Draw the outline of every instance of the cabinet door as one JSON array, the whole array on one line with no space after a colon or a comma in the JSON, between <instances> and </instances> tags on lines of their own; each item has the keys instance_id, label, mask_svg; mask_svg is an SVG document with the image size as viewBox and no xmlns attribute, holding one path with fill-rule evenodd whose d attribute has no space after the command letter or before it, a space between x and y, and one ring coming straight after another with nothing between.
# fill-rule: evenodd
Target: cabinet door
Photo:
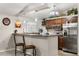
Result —
<instances>
[{"instance_id":1,"label":"cabinet door","mask_svg":"<svg viewBox=\"0 0 79 59\"><path fill-rule=\"evenodd\" d=\"M58 36L58 49L62 49L64 46L64 38L60 36Z\"/></svg>"},{"instance_id":2,"label":"cabinet door","mask_svg":"<svg viewBox=\"0 0 79 59\"><path fill-rule=\"evenodd\" d=\"M60 25L65 23L65 19L63 18L60 18L56 19L48 20L47 19L46 24L50 26L53 25Z\"/></svg>"},{"instance_id":3,"label":"cabinet door","mask_svg":"<svg viewBox=\"0 0 79 59\"><path fill-rule=\"evenodd\" d=\"M59 18L61 19L56 19L56 23L57 25L64 24L65 23L65 19L63 18Z\"/></svg>"},{"instance_id":4,"label":"cabinet door","mask_svg":"<svg viewBox=\"0 0 79 59\"><path fill-rule=\"evenodd\" d=\"M66 21L64 18L61 18L61 24L64 24Z\"/></svg>"},{"instance_id":5,"label":"cabinet door","mask_svg":"<svg viewBox=\"0 0 79 59\"><path fill-rule=\"evenodd\" d=\"M61 19L57 19L56 21L56 25L60 25L61 23Z\"/></svg>"},{"instance_id":6,"label":"cabinet door","mask_svg":"<svg viewBox=\"0 0 79 59\"><path fill-rule=\"evenodd\" d=\"M46 24L50 26L50 25L54 25L54 21L53 20L50 20L46 21Z\"/></svg>"}]
</instances>

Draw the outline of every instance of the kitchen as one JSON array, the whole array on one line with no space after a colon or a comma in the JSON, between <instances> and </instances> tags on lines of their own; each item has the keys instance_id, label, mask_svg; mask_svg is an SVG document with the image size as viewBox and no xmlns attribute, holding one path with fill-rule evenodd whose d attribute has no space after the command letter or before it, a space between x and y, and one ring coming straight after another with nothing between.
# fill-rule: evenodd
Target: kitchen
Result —
<instances>
[{"instance_id":1,"label":"kitchen","mask_svg":"<svg viewBox=\"0 0 79 59\"><path fill-rule=\"evenodd\" d=\"M15 35L14 30L17 30L16 36L17 38L15 39L19 39L18 42L22 40L23 39L22 36L24 36L27 45L31 45L30 44L35 46L36 48L36 56L58 56L58 55L60 56L65 55L63 56L72 55L76 55L77 57L78 53L78 46L77 42L78 36L77 36L78 34L78 9L77 7L78 5L74 3L58 3L60 4L54 3L19 3L19 4L17 3L13 4L15 3L10 4L5 3L1 4L0 5L0 15L1 13L0 20L0 31L1 29L0 33L1 37L0 44L0 55L15 55L15 51L13 51L11 50L15 50L14 35ZM29 50L27 52L29 55L31 51ZM5 8L9 8L5 11L3 11L3 9L7 9ZM18 50L22 50L19 46ZM13 53L14 54L9 53L12 51ZM75 40L75 41L74 43L74 38ZM76 38L75 38L73 37L77 37ZM70 41L68 40L71 39ZM18 51L17 54L18 56ZM65 5L65 9L64 7ZM20 52L19 54L21 54Z\"/></svg>"}]
</instances>

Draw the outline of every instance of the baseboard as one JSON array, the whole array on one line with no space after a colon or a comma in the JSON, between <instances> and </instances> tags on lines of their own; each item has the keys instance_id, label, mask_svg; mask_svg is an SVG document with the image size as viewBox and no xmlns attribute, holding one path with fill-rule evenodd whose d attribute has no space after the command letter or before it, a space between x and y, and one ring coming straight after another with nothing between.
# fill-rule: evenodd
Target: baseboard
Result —
<instances>
[{"instance_id":1,"label":"baseboard","mask_svg":"<svg viewBox=\"0 0 79 59\"><path fill-rule=\"evenodd\" d=\"M12 48L10 49L0 50L0 52L2 52L11 51L15 49L16 48Z\"/></svg>"},{"instance_id":2,"label":"baseboard","mask_svg":"<svg viewBox=\"0 0 79 59\"><path fill-rule=\"evenodd\" d=\"M15 48L11 48L11 49L0 50L0 52L3 52L15 50ZM16 50L21 51L21 49L18 49Z\"/></svg>"}]
</instances>

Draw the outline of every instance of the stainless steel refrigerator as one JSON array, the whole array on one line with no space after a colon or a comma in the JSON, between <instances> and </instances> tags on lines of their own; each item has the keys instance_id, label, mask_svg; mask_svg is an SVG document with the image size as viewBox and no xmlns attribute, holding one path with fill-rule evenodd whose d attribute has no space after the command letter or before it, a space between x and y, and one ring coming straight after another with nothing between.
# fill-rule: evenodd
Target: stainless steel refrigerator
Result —
<instances>
[{"instance_id":1,"label":"stainless steel refrigerator","mask_svg":"<svg viewBox=\"0 0 79 59\"><path fill-rule=\"evenodd\" d=\"M64 36L64 44L63 51L72 52L73 53L77 53L77 46L78 34L78 24L76 23L71 23L63 26Z\"/></svg>"}]
</instances>

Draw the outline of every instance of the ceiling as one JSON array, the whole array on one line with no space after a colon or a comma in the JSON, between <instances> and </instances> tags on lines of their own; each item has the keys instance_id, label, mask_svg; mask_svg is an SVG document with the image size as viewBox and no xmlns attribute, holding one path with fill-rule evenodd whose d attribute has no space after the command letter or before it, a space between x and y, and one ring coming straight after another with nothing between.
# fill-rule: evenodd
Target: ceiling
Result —
<instances>
[{"instance_id":1,"label":"ceiling","mask_svg":"<svg viewBox=\"0 0 79 59\"><path fill-rule=\"evenodd\" d=\"M14 15L20 11L22 8L23 10L23 7L27 4L20 3L22 4L17 3L19 4L15 3L0 3L0 14L13 15Z\"/></svg>"},{"instance_id":2,"label":"ceiling","mask_svg":"<svg viewBox=\"0 0 79 59\"><path fill-rule=\"evenodd\" d=\"M41 16L39 17L47 16L48 13L52 10L53 10L53 5L56 5L56 10L59 11L63 11L73 7L77 7L77 4L75 3L52 3L54 4L50 3L0 3L0 14L9 15L14 16L12 15L21 16L29 17L30 15L30 17L34 15L34 16L38 17Z\"/></svg>"}]
</instances>

